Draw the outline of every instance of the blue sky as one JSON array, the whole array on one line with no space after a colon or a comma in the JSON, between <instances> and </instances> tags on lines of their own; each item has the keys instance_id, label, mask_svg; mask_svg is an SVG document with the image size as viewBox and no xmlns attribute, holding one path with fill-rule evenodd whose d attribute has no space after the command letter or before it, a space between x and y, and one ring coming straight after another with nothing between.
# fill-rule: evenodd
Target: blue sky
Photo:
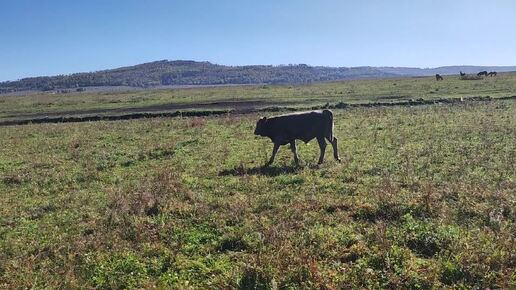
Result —
<instances>
[{"instance_id":1,"label":"blue sky","mask_svg":"<svg viewBox=\"0 0 516 290\"><path fill-rule=\"evenodd\" d=\"M483 65L516 65L516 1L510 0L392 0L334 1L326 0L241 0L237 1L217 0L152 1L147 0L0 0L0 81L32 76L61 74L106 69L164 59L188 59L232 65L304 63L314 65L339 66L400 66L431 67L460 64Z\"/></svg>"}]
</instances>

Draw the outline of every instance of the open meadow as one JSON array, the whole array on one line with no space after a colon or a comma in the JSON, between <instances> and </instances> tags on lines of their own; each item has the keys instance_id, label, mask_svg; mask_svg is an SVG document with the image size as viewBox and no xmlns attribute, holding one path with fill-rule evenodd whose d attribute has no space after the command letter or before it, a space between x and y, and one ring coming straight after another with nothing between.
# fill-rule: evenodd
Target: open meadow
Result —
<instances>
[{"instance_id":1,"label":"open meadow","mask_svg":"<svg viewBox=\"0 0 516 290\"><path fill-rule=\"evenodd\" d=\"M183 110L218 110L237 109L241 107L251 108L278 107L306 107L328 103L335 104L340 102L348 104L360 104L378 102L396 102L421 99L430 100L445 98L492 97L490 98L506 97L516 95L516 73L501 73L496 77L487 77L479 80L461 81L458 75L444 76L444 81L436 82L435 77L394 78L387 79L340 81L299 85L263 85L233 86L181 89L165 89L119 92L74 92L67 89L68 93L50 92L32 93L24 95L0 95L0 120L43 116L92 114L101 115L133 112Z\"/></svg>"},{"instance_id":2,"label":"open meadow","mask_svg":"<svg viewBox=\"0 0 516 290\"><path fill-rule=\"evenodd\" d=\"M302 166L296 168L287 145L281 147L274 165L262 169L273 148L270 140L252 135L258 114L245 114L184 118L159 118L122 121L10 126L0 126L0 288L70 289L77 288L119 289L131 288L216 289L487 289L510 289L516 287L516 101L509 99L432 105L334 109L334 121L342 162L334 162L328 147L325 163L319 167L314 166L320 150L315 140L307 144L297 141ZM476 81L462 81L450 76L440 83L431 78L386 79L327 83L302 86L257 86L156 91L104 94L33 95L22 97L0 97L0 118L7 118L19 114L146 106L174 102L204 102L226 100L261 100L292 104L378 101L382 99L486 96L497 97L515 95L516 74L503 74L498 77Z\"/></svg>"}]
</instances>

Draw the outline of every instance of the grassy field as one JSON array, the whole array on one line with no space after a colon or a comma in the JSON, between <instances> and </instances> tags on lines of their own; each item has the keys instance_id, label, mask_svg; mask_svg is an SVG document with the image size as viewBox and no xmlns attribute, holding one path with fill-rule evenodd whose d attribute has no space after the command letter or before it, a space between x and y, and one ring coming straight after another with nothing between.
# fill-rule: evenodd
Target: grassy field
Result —
<instances>
[{"instance_id":1,"label":"grassy field","mask_svg":"<svg viewBox=\"0 0 516 290\"><path fill-rule=\"evenodd\" d=\"M241 101L261 101L263 106L270 104L282 104L290 106L344 102L349 103L386 102L421 98L426 99L483 96L499 97L516 95L516 73L504 73L497 76L474 81L459 80L458 76L446 76L444 81L436 82L434 77L373 80L362 80L322 83L292 86L280 85L276 86L264 85L257 86L225 87L193 89L175 89L123 92L92 93L88 92L60 94L44 93L21 96L0 96L0 119L11 118L24 114L38 114L68 112L80 113L85 111L111 109L122 110L169 104L194 104L202 102Z\"/></svg>"},{"instance_id":2,"label":"grassy field","mask_svg":"<svg viewBox=\"0 0 516 290\"><path fill-rule=\"evenodd\" d=\"M328 149L326 162L319 168L314 167L318 154L317 142L297 146L303 165L295 168L289 148L281 148L274 165L267 169L262 168L272 149L271 141L252 136L257 115L140 120L67 124L52 124L0 127L0 288L85 288L268 289L349 289L356 288L455 289L516 288L515 218L516 198L516 101L502 101L411 107L335 109L335 135L339 138L342 163L333 162ZM226 88L151 92L134 103L205 100L229 98L280 98L284 100L341 100L360 101L366 96L371 99L402 95L417 97L514 94L516 75L505 75L498 78L469 83L448 78L443 82L419 79L344 82L295 87L274 87ZM84 103L73 96L34 96L3 100L2 112L77 109L104 105L125 106L136 97L130 94L102 95L84 95Z\"/></svg>"}]
</instances>

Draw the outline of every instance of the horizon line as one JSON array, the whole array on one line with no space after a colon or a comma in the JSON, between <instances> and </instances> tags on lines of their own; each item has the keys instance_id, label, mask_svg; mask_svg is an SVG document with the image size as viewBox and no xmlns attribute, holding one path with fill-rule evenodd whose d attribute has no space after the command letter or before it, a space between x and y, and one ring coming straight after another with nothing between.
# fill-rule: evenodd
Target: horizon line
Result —
<instances>
[{"instance_id":1,"label":"horizon line","mask_svg":"<svg viewBox=\"0 0 516 290\"><path fill-rule=\"evenodd\" d=\"M229 67L263 66L281 67L284 66L296 66L305 65L311 67L340 68L361 68L365 67L374 68L397 68L416 69L427 70L451 67L516 67L516 65L486 65L464 64L460 65L456 64L452 65L443 65L431 67L407 66L382 65L380 66L369 65L351 66L313 65L315 64L300 63L276 64L223 64L206 60L176 59L161 59L159 60L148 61L135 64L116 66L118 67L107 68L95 70L73 72L57 74L25 76L17 79L5 80L0 80L0 83L14 82L26 79L43 77L71 76L69 75L80 74L95 73L137 66L157 62L161 62L165 61L170 62L180 61L202 63L209 63L213 65L217 65Z\"/></svg>"}]
</instances>

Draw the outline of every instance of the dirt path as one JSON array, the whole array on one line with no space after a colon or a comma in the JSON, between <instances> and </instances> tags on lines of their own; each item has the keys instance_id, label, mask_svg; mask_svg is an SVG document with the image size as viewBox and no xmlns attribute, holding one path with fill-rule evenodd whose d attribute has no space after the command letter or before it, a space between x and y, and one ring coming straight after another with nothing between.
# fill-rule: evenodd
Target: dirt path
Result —
<instances>
[{"instance_id":1,"label":"dirt path","mask_svg":"<svg viewBox=\"0 0 516 290\"><path fill-rule=\"evenodd\" d=\"M82 122L108 120L124 120L146 118L166 117L189 116L203 116L229 114L244 114L256 112L265 112L286 111L309 110L328 108L331 109L340 109L358 107L403 106L413 106L439 104L455 104L468 102L486 102L504 100L516 100L516 96L509 96L500 98L482 97L458 98L449 98L429 100L420 99L395 102L381 102L357 104L339 103L333 105L327 104L323 106L301 107L289 107L289 105L300 104L299 102L285 102L279 103L260 101L224 101L207 103L187 104L170 104L158 105L136 108L105 109L78 111L59 112L40 114L30 114L18 115L14 119L0 120L0 126L32 124L49 123Z\"/></svg>"},{"instance_id":2,"label":"dirt path","mask_svg":"<svg viewBox=\"0 0 516 290\"><path fill-rule=\"evenodd\" d=\"M250 101L215 101L217 102L184 104L178 103L161 104L148 106L129 108L99 109L93 109L74 111L65 111L42 113L18 114L9 116L14 119L31 118L58 117L65 116L73 116L96 115L104 114L109 115L132 113L155 112L162 112L182 110L213 110L217 109L222 110L246 110L269 106L286 106L294 104L294 102L282 102Z\"/></svg>"}]
</instances>

